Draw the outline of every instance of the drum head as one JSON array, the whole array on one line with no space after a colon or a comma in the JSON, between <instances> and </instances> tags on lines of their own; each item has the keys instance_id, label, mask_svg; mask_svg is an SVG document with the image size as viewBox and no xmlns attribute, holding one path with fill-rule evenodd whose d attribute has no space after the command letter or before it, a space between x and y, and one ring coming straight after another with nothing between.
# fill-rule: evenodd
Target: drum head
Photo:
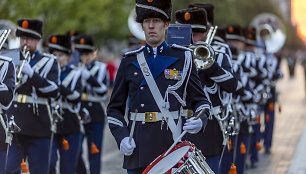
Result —
<instances>
[{"instance_id":1,"label":"drum head","mask_svg":"<svg viewBox=\"0 0 306 174\"><path fill-rule=\"evenodd\" d=\"M143 173L152 174L160 174L165 173L171 169L177 164L178 164L183 157L192 149L194 145L188 142L182 142L174 147L167 156L163 157L163 155L164 153L154 160L146 169Z\"/></svg>"}]
</instances>

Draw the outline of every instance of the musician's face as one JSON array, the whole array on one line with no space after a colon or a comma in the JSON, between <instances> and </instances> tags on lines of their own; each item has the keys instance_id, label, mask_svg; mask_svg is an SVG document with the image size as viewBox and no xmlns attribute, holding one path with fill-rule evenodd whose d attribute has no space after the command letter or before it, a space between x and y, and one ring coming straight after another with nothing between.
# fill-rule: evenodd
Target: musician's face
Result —
<instances>
[{"instance_id":1,"label":"musician's face","mask_svg":"<svg viewBox=\"0 0 306 174\"><path fill-rule=\"evenodd\" d=\"M52 54L54 54L56 56L61 68L67 65L70 60L72 56L71 54L68 54L64 52L60 51L56 51L58 50L52 52Z\"/></svg>"},{"instance_id":2,"label":"musician's face","mask_svg":"<svg viewBox=\"0 0 306 174\"><path fill-rule=\"evenodd\" d=\"M40 41L40 39L36 39L24 36L20 37L20 47L21 51L24 47L25 46L27 46L27 50L25 51L31 51L29 52L34 53L37 49L37 47Z\"/></svg>"},{"instance_id":3,"label":"musician's face","mask_svg":"<svg viewBox=\"0 0 306 174\"><path fill-rule=\"evenodd\" d=\"M206 32L193 32L193 41L194 43L200 41L204 41L206 37Z\"/></svg>"},{"instance_id":4,"label":"musician's face","mask_svg":"<svg viewBox=\"0 0 306 174\"><path fill-rule=\"evenodd\" d=\"M86 64L87 65L91 63L95 58L97 53L97 51L94 51L90 52L80 52L80 56L82 63Z\"/></svg>"},{"instance_id":5,"label":"musician's face","mask_svg":"<svg viewBox=\"0 0 306 174\"><path fill-rule=\"evenodd\" d=\"M157 47L158 46L164 41L165 37L165 32L168 28L169 26L169 22L166 22L159 18L148 18L144 19L142 24L142 28L145 34L147 44L148 44L153 47Z\"/></svg>"},{"instance_id":6,"label":"musician's face","mask_svg":"<svg viewBox=\"0 0 306 174\"><path fill-rule=\"evenodd\" d=\"M238 53L241 53L244 49L244 43L242 41L236 40L227 40L227 43L230 45L232 45L237 48Z\"/></svg>"}]
</instances>

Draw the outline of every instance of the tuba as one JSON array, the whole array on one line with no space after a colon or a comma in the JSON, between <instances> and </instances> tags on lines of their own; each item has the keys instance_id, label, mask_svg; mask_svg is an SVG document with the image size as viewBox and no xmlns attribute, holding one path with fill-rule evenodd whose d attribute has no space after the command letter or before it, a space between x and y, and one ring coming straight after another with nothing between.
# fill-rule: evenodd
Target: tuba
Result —
<instances>
[{"instance_id":1,"label":"tuba","mask_svg":"<svg viewBox=\"0 0 306 174\"><path fill-rule=\"evenodd\" d=\"M191 46L190 47L192 50L193 48L193 59L195 64L198 69L206 69L212 66L215 61L215 56L213 48L210 45L213 39L218 27L216 25L215 27L211 27L207 35L207 37L205 41L203 42L201 41L197 42Z\"/></svg>"},{"instance_id":2,"label":"tuba","mask_svg":"<svg viewBox=\"0 0 306 174\"><path fill-rule=\"evenodd\" d=\"M266 47L266 51L269 53L274 53L281 49L283 45L284 45L286 40L285 29L284 25L282 23L278 17L273 14L269 13L263 13L258 15L252 20L252 21L250 25L256 27L256 35L257 39L262 40L265 42Z\"/></svg>"},{"instance_id":3,"label":"tuba","mask_svg":"<svg viewBox=\"0 0 306 174\"><path fill-rule=\"evenodd\" d=\"M19 88L17 87L21 86L22 81L24 74L22 72L23 67L26 62L30 62L31 58L30 57L30 51L25 51L27 50L27 46L26 45L23 47L23 51L21 53L21 57L20 57L22 60L21 64L19 65L21 66L17 66L16 71L16 87Z\"/></svg>"}]
</instances>

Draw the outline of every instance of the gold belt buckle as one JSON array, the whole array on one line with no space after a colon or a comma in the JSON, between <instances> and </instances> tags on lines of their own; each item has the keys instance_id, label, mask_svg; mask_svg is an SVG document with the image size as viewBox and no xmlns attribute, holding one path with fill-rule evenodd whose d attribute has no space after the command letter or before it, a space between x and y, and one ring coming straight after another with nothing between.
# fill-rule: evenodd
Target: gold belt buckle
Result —
<instances>
[{"instance_id":1,"label":"gold belt buckle","mask_svg":"<svg viewBox=\"0 0 306 174\"><path fill-rule=\"evenodd\" d=\"M26 103L26 100L27 96L22 94L18 94L17 98L17 102L22 103Z\"/></svg>"},{"instance_id":2,"label":"gold belt buckle","mask_svg":"<svg viewBox=\"0 0 306 174\"><path fill-rule=\"evenodd\" d=\"M88 99L88 93L82 93L81 100L83 101L87 101Z\"/></svg>"},{"instance_id":3,"label":"gold belt buckle","mask_svg":"<svg viewBox=\"0 0 306 174\"><path fill-rule=\"evenodd\" d=\"M193 115L193 111L189 109L187 111L187 117L188 119L192 117Z\"/></svg>"},{"instance_id":4,"label":"gold belt buckle","mask_svg":"<svg viewBox=\"0 0 306 174\"><path fill-rule=\"evenodd\" d=\"M157 112L145 112L145 122L156 122L157 120Z\"/></svg>"}]
</instances>

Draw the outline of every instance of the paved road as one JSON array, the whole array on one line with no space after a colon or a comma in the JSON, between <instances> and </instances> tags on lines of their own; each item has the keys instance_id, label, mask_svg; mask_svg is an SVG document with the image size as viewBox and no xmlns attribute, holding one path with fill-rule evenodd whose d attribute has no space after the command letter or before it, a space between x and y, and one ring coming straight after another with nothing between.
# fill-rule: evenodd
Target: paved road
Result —
<instances>
[{"instance_id":1,"label":"paved road","mask_svg":"<svg viewBox=\"0 0 306 174\"><path fill-rule=\"evenodd\" d=\"M292 174L301 173L306 174L306 128L304 129L306 118L306 107L304 96L304 80L302 66L297 66L296 73L296 77L293 79L288 79L288 74L285 60L283 61L282 66L285 76L278 84L278 89L281 93L279 98L282 108L282 113L277 112L275 120L275 129L273 143L270 155L266 155L262 152L260 152L259 157L260 161L256 169L250 169L245 172L248 174L275 174L273 173L282 174L288 173ZM103 167L102 174L120 174L127 173L121 168L123 157L119 151L114 139L110 133L107 126L106 128L104 141L103 160ZM304 132L302 138L300 138L303 132Z\"/></svg>"}]
</instances>

